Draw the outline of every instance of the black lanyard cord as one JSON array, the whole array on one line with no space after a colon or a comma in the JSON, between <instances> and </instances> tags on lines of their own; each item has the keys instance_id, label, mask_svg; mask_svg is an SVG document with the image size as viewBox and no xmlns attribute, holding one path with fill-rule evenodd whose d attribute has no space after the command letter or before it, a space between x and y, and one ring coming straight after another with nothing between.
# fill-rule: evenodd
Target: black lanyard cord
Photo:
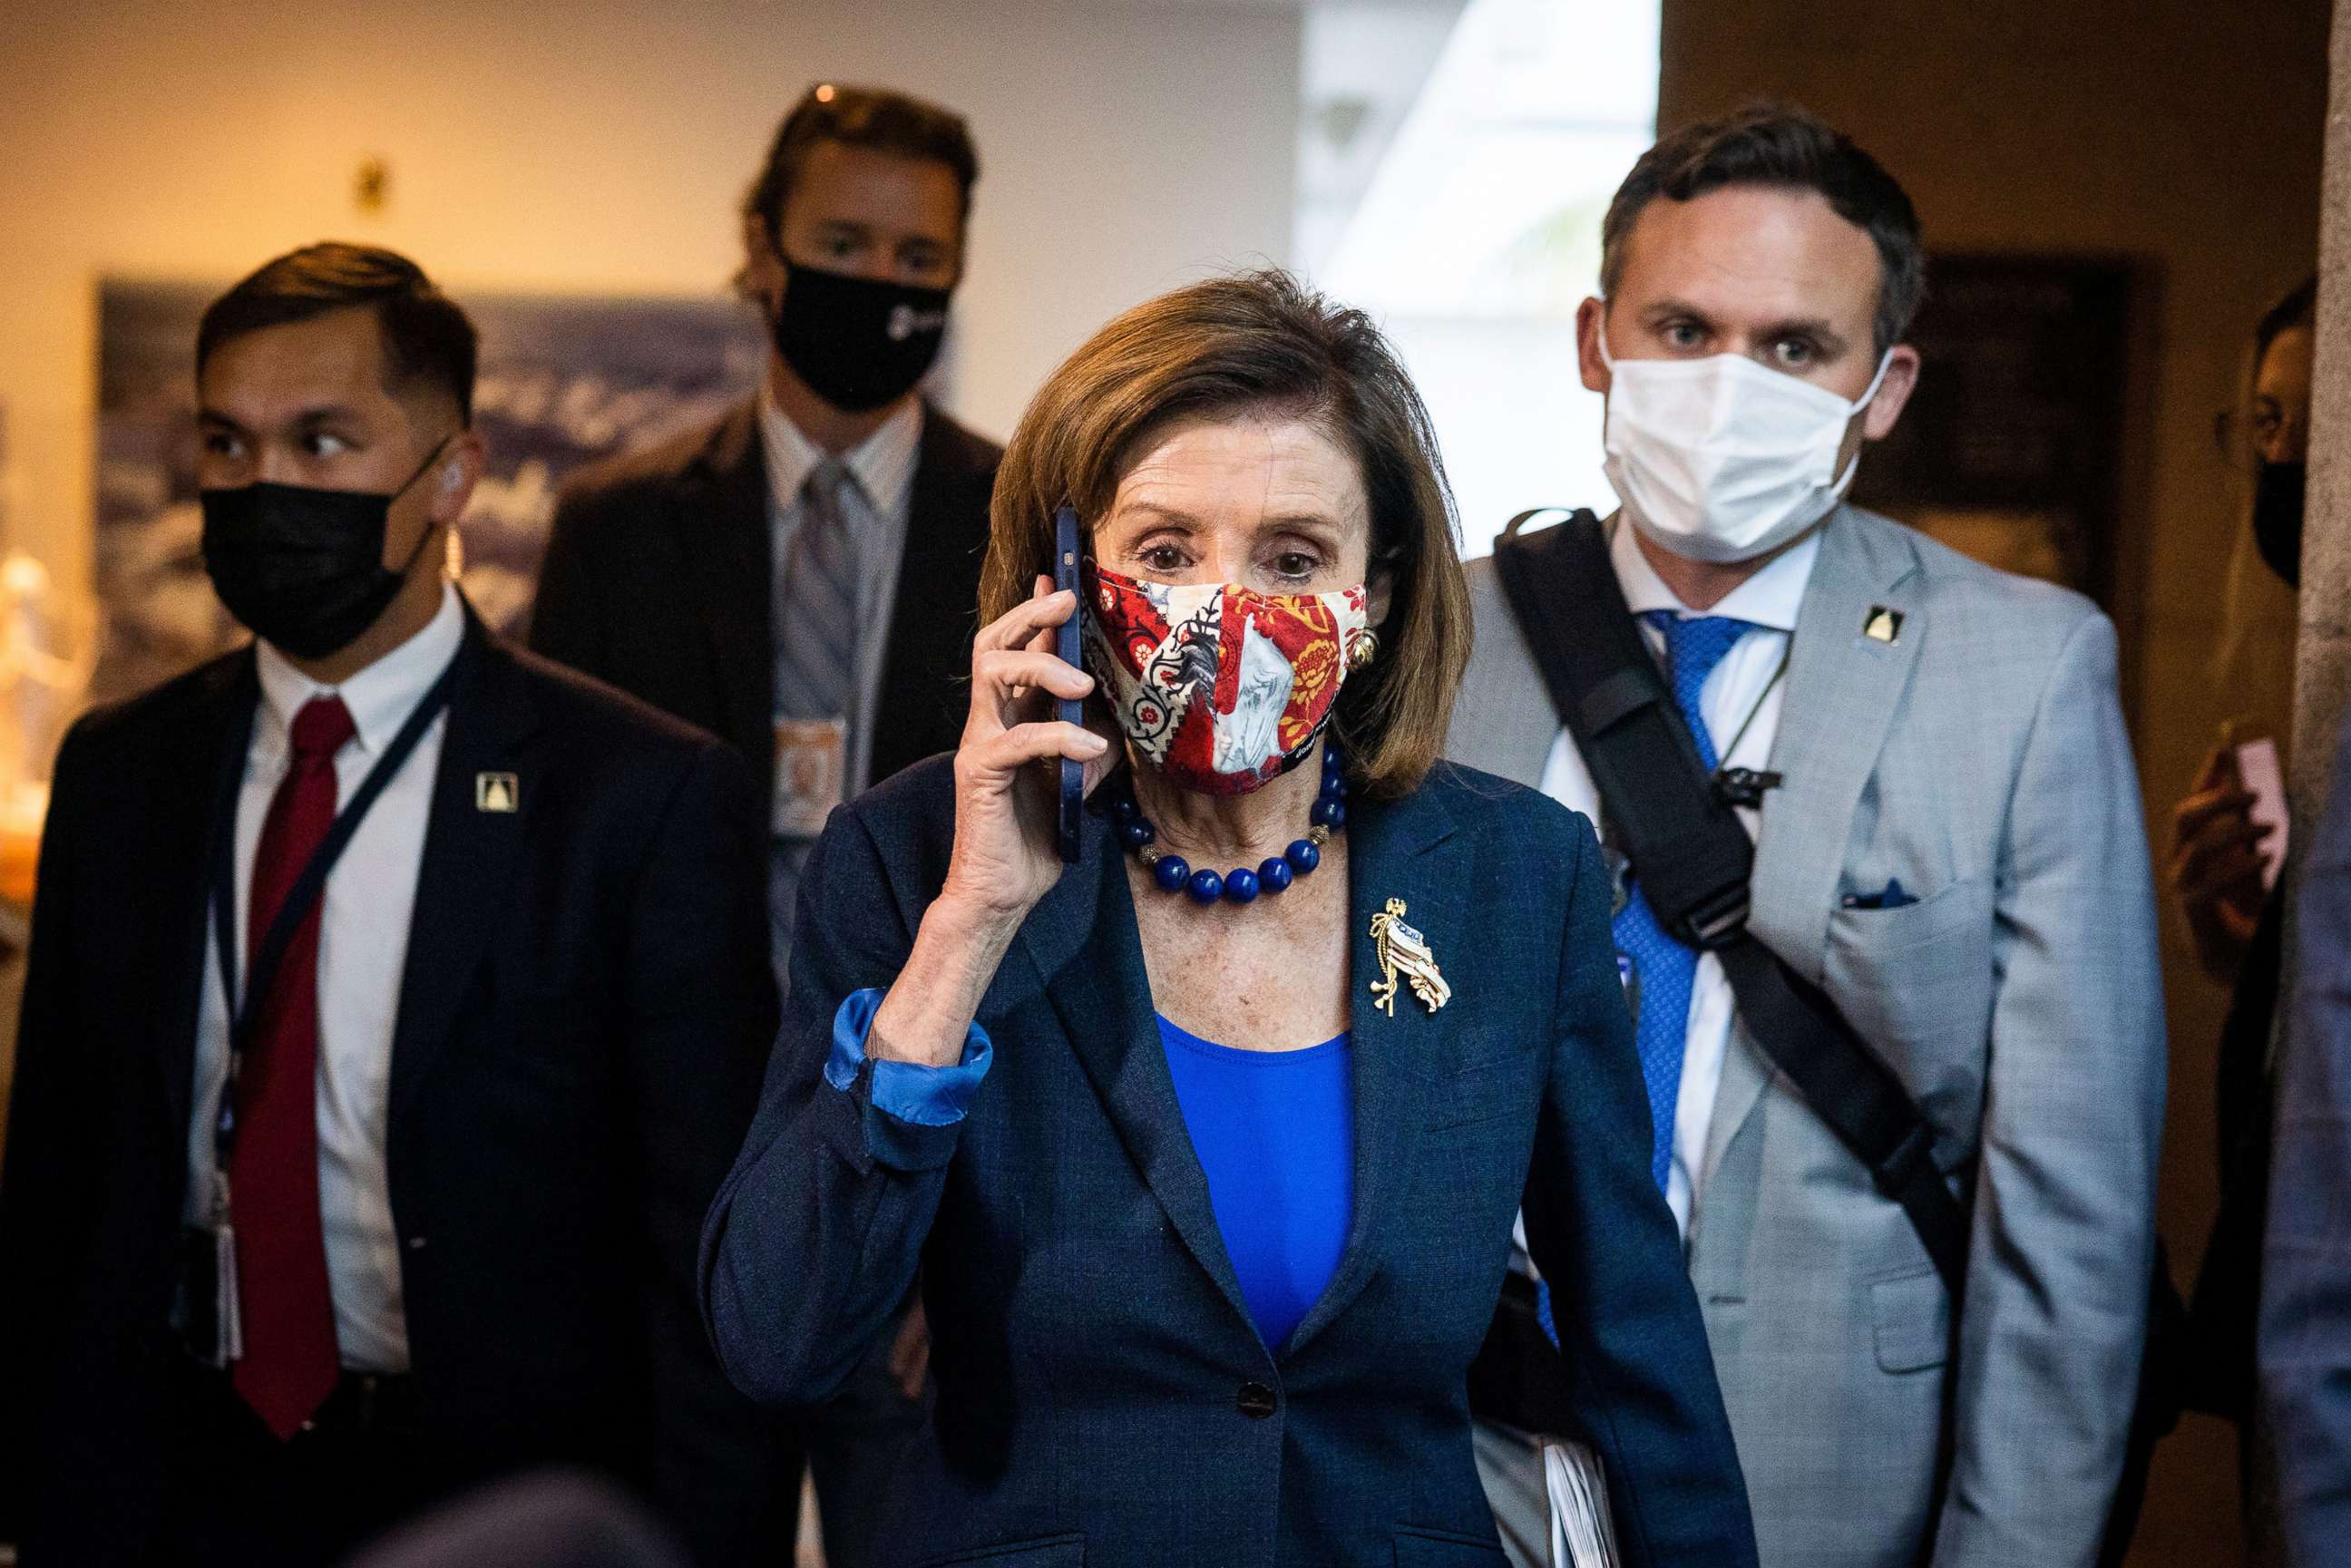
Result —
<instances>
[{"instance_id":1,"label":"black lanyard cord","mask_svg":"<svg viewBox=\"0 0 2351 1568\"><path fill-rule=\"evenodd\" d=\"M288 948L320 898L329 873L371 810L448 705L457 664L453 661L416 706L353 796L336 817L282 902L256 948L241 998L237 983L237 936L235 887L235 823L240 790L228 792L226 819L215 833L212 921L224 998L230 1014L226 1073L222 1089L215 1131L216 1157L224 1169L236 1132L235 1106L236 1082L246 1046Z\"/></svg>"}]
</instances>

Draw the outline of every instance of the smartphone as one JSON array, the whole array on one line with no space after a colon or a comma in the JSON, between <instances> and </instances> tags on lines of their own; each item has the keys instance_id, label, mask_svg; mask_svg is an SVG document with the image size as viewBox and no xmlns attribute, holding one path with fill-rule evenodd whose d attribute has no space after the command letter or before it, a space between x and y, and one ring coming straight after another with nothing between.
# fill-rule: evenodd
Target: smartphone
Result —
<instances>
[{"instance_id":1,"label":"smartphone","mask_svg":"<svg viewBox=\"0 0 2351 1568\"><path fill-rule=\"evenodd\" d=\"M1056 653L1061 660L1073 667L1082 667L1080 632L1083 609L1079 576L1079 530L1077 514L1072 507L1062 505L1055 513L1055 590L1077 592L1081 603L1067 622L1056 630ZM1060 759L1058 813L1059 851L1065 863L1075 863L1080 858L1084 795L1083 762L1065 757ZM1057 716L1062 723L1083 724L1083 700L1057 699Z\"/></svg>"},{"instance_id":2,"label":"smartphone","mask_svg":"<svg viewBox=\"0 0 2351 1568\"><path fill-rule=\"evenodd\" d=\"M2285 859L2290 826L2281 761L2273 738L2248 721L2233 721L2223 727L2223 740L2229 750L2241 789L2254 798L2247 814L2252 821L2272 830L2259 847L2263 861L2262 882L2264 892L2273 888Z\"/></svg>"}]
</instances>

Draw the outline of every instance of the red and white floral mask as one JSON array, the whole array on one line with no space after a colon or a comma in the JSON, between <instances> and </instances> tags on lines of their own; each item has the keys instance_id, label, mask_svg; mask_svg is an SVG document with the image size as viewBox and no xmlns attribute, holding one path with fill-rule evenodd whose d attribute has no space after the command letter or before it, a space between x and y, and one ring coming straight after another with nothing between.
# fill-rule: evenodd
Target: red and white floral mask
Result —
<instances>
[{"instance_id":1,"label":"red and white floral mask","mask_svg":"<svg viewBox=\"0 0 2351 1568\"><path fill-rule=\"evenodd\" d=\"M1204 793L1227 796L1251 792L1302 760L1324 728L1349 664L1359 660L1368 624L1364 587L1316 594L1267 595L1236 584L1165 585L1124 577L1087 564L1084 654L1103 695L1134 748L1173 783Z\"/></svg>"}]
</instances>

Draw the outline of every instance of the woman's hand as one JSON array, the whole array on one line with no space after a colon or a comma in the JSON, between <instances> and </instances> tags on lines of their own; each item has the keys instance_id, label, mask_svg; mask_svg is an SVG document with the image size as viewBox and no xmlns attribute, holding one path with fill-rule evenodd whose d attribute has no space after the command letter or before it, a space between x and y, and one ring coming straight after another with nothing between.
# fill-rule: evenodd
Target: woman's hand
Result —
<instances>
[{"instance_id":1,"label":"woman's hand","mask_svg":"<svg viewBox=\"0 0 2351 1568\"><path fill-rule=\"evenodd\" d=\"M946 881L922 919L909 959L876 1015L867 1043L868 1055L943 1066L959 1060L967 1029L1013 934L1062 872L1055 835L1059 761L1066 757L1084 763L1089 793L1111 767L1112 749L1102 736L1052 717L1055 699L1080 699L1093 691L1093 678L1054 655L1054 632L1078 612L1075 592L1052 591L1050 579L1039 577L1034 596L981 632L974 643L970 713L956 758L956 836Z\"/></svg>"},{"instance_id":2,"label":"woman's hand","mask_svg":"<svg viewBox=\"0 0 2351 1568\"><path fill-rule=\"evenodd\" d=\"M2209 758L2192 791L2175 807L2169 875L2202 968L2221 984L2234 986L2259 923L2264 901L2262 841L2273 831L2250 817L2254 797L2241 785L2228 748L2223 747Z\"/></svg>"},{"instance_id":3,"label":"woman's hand","mask_svg":"<svg viewBox=\"0 0 2351 1568\"><path fill-rule=\"evenodd\" d=\"M1078 612L1074 592L1052 591L1050 579L1040 577L1032 598L980 632L974 644L970 715L955 761L956 811L953 855L939 901L1016 926L1057 880L1062 869L1055 839L1060 759L1066 758L1086 763L1089 792L1108 767L1108 744L1093 731L1053 718L1054 700L1082 698L1094 689L1092 677L1061 661L1053 652L1054 632Z\"/></svg>"}]
</instances>

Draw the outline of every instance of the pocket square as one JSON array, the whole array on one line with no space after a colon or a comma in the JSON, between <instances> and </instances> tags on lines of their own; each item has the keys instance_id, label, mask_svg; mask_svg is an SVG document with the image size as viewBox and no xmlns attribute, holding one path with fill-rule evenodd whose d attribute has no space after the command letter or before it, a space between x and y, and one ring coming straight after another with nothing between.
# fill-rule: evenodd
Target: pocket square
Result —
<instances>
[{"instance_id":1,"label":"pocket square","mask_svg":"<svg viewBox=\"0 0 2351 1568\"><path fill-rule=\"evenodd\" d=\"M1886 910L1900 908L1917 903L1917 897L1905 890L1898 879L1890 879L1886 887L1878 893L1847 894L1842 900L1842 906L1847 909L1865 910Z\"/></svg>"}]
</instances>

